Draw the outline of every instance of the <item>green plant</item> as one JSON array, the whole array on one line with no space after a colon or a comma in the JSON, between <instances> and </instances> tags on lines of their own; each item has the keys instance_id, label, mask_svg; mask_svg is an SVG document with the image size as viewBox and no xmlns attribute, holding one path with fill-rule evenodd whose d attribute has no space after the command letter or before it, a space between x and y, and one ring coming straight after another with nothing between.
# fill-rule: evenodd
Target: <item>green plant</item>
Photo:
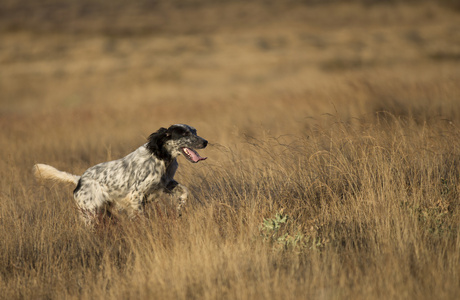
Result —
<instances>
[{"instance_id":1,"label":"green plant","mask_svg":"<svg viewBox=\"0 0 460 300\"><path fill-rule=\"evenodd\" d=\"M281 250L291 250L300 251L304 249L312 249L317 250L324 246L325 242L324 239L318 238L313 238L312 236L303 234L299 229L291 229L296 227L292 223L292 219L289 215L281 213L276 213L274 217L266 219L265 218L259 228L261 235L265 241L273 245L274 249Z\"/></svg>"}]
</instances>

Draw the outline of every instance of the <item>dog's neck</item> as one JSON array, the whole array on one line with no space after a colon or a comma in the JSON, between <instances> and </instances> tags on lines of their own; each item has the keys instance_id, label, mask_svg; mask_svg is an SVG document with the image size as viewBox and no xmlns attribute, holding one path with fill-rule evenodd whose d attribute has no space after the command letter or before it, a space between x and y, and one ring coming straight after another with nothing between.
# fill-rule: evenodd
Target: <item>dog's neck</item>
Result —
<instances>
[{"instance_id":1,"label":"dog's neck","mask_svg":"<svg viewBox=\"0 0 460 300\"><path fill-rule=\"evenodd\" d=\"M161 160L165 161L165 164L169 164L171 162L175 159L170 153L170 152L165 149L161 144L161 146L149 142L145 144L146 149L154 156L158 159Z\"/></svg>"}]
</instances>

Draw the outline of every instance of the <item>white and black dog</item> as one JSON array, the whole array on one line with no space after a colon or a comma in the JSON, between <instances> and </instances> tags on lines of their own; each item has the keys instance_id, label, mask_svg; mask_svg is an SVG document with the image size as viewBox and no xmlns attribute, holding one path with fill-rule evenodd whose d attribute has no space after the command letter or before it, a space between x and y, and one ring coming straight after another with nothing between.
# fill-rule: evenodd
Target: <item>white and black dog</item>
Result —
<instances>
[{"instance_id":1,"label":"white and black dog","mask_svg":"<svg viewBox=\"0 0 460 300\"><path fill-rule=\"evenodd\" d=\"M181 153L191 162L195 163L207 159L200 156L194 149L202 149L206 147L208 142L204 139L198 136L195 128L184 124L176 124L167 128L161 128L149 136L148 142L141 146L135 151L120 159L98 164L88 169L80 176L74 175L60 171L48 165L36 164L34 168L35 177L74 183L76 187L73 193L77 205L86 224L95 226L105 212L110 213L113 209L120 210L126 210L131 218L143 215L143 210L145 203L157 197L163 192L173 195L178 201L177 212L181 215L181 210L187 199L188 192L185 187L173 179L178 167L177 158Z\"/></svg>"}]
</instances>

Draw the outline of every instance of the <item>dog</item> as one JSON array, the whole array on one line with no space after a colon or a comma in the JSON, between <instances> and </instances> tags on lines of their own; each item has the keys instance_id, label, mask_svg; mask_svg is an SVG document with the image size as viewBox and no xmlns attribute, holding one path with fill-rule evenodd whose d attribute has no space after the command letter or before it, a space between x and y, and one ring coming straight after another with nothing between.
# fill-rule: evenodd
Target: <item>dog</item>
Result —
<instances>
[{"instance_id":1,"label":"dog","mask_svg":"<svg viewBox=\"0 0 460 300\"><path fill-rule=\"evenodd\" d=\"M101 163L89 168L80 176L67 173L45 164L36 164L33 168L36 178L68 182L76 185L73 195L84 222L90 226L97 225L105 213L110 213L115 209L119 211L126 211L131 219L144 216L144 205L164 192L173 196L178 201L177 208L179 217L188 197L188 191L186 187L174 180L174 176L178 168L177 156L182 155L190 162L197 163L207 158L201 157L195 149L204 149L208 143L205 139L197 135L196 129L188 125L182 124L175 124L166 129L162 127L148 137L148 141L133 152L120 159Z\"/></svg>"}]
</instances>

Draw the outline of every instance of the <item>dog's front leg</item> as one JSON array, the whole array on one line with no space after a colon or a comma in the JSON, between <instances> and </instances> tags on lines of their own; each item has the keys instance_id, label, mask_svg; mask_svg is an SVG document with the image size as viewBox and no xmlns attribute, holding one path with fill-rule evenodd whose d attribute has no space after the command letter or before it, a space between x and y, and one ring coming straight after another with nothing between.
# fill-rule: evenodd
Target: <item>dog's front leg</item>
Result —
<instances>
[{"instance_id":1,"label":"dog's front leg","mask_svg":"<svg viewBox=\"0 0 460 300\"><path fill-rule=\"evenodd\" d=\"M120 202L121 206L119 209L125 209L128 213L128 217L132 220L140 219L144 219L145 215L144 214L144 203L145 195L135 192L137 193L132 193L126 197L123 201Z\"/></svg>"},{"instance_id":2,"label":"dog's front leg","mask_svg":"<svg viewBox=\"0 0 460 300\"><path fill-rule=\"evenodd\" d=\"M177 199L178 203L177 208L178 215L181 216L182 214L182 209L186 202L188 197L188 191L186 187L173 180L167 185L165 189L167 193L172 195L173 197Z\"/></svg>"}]
</instances>

